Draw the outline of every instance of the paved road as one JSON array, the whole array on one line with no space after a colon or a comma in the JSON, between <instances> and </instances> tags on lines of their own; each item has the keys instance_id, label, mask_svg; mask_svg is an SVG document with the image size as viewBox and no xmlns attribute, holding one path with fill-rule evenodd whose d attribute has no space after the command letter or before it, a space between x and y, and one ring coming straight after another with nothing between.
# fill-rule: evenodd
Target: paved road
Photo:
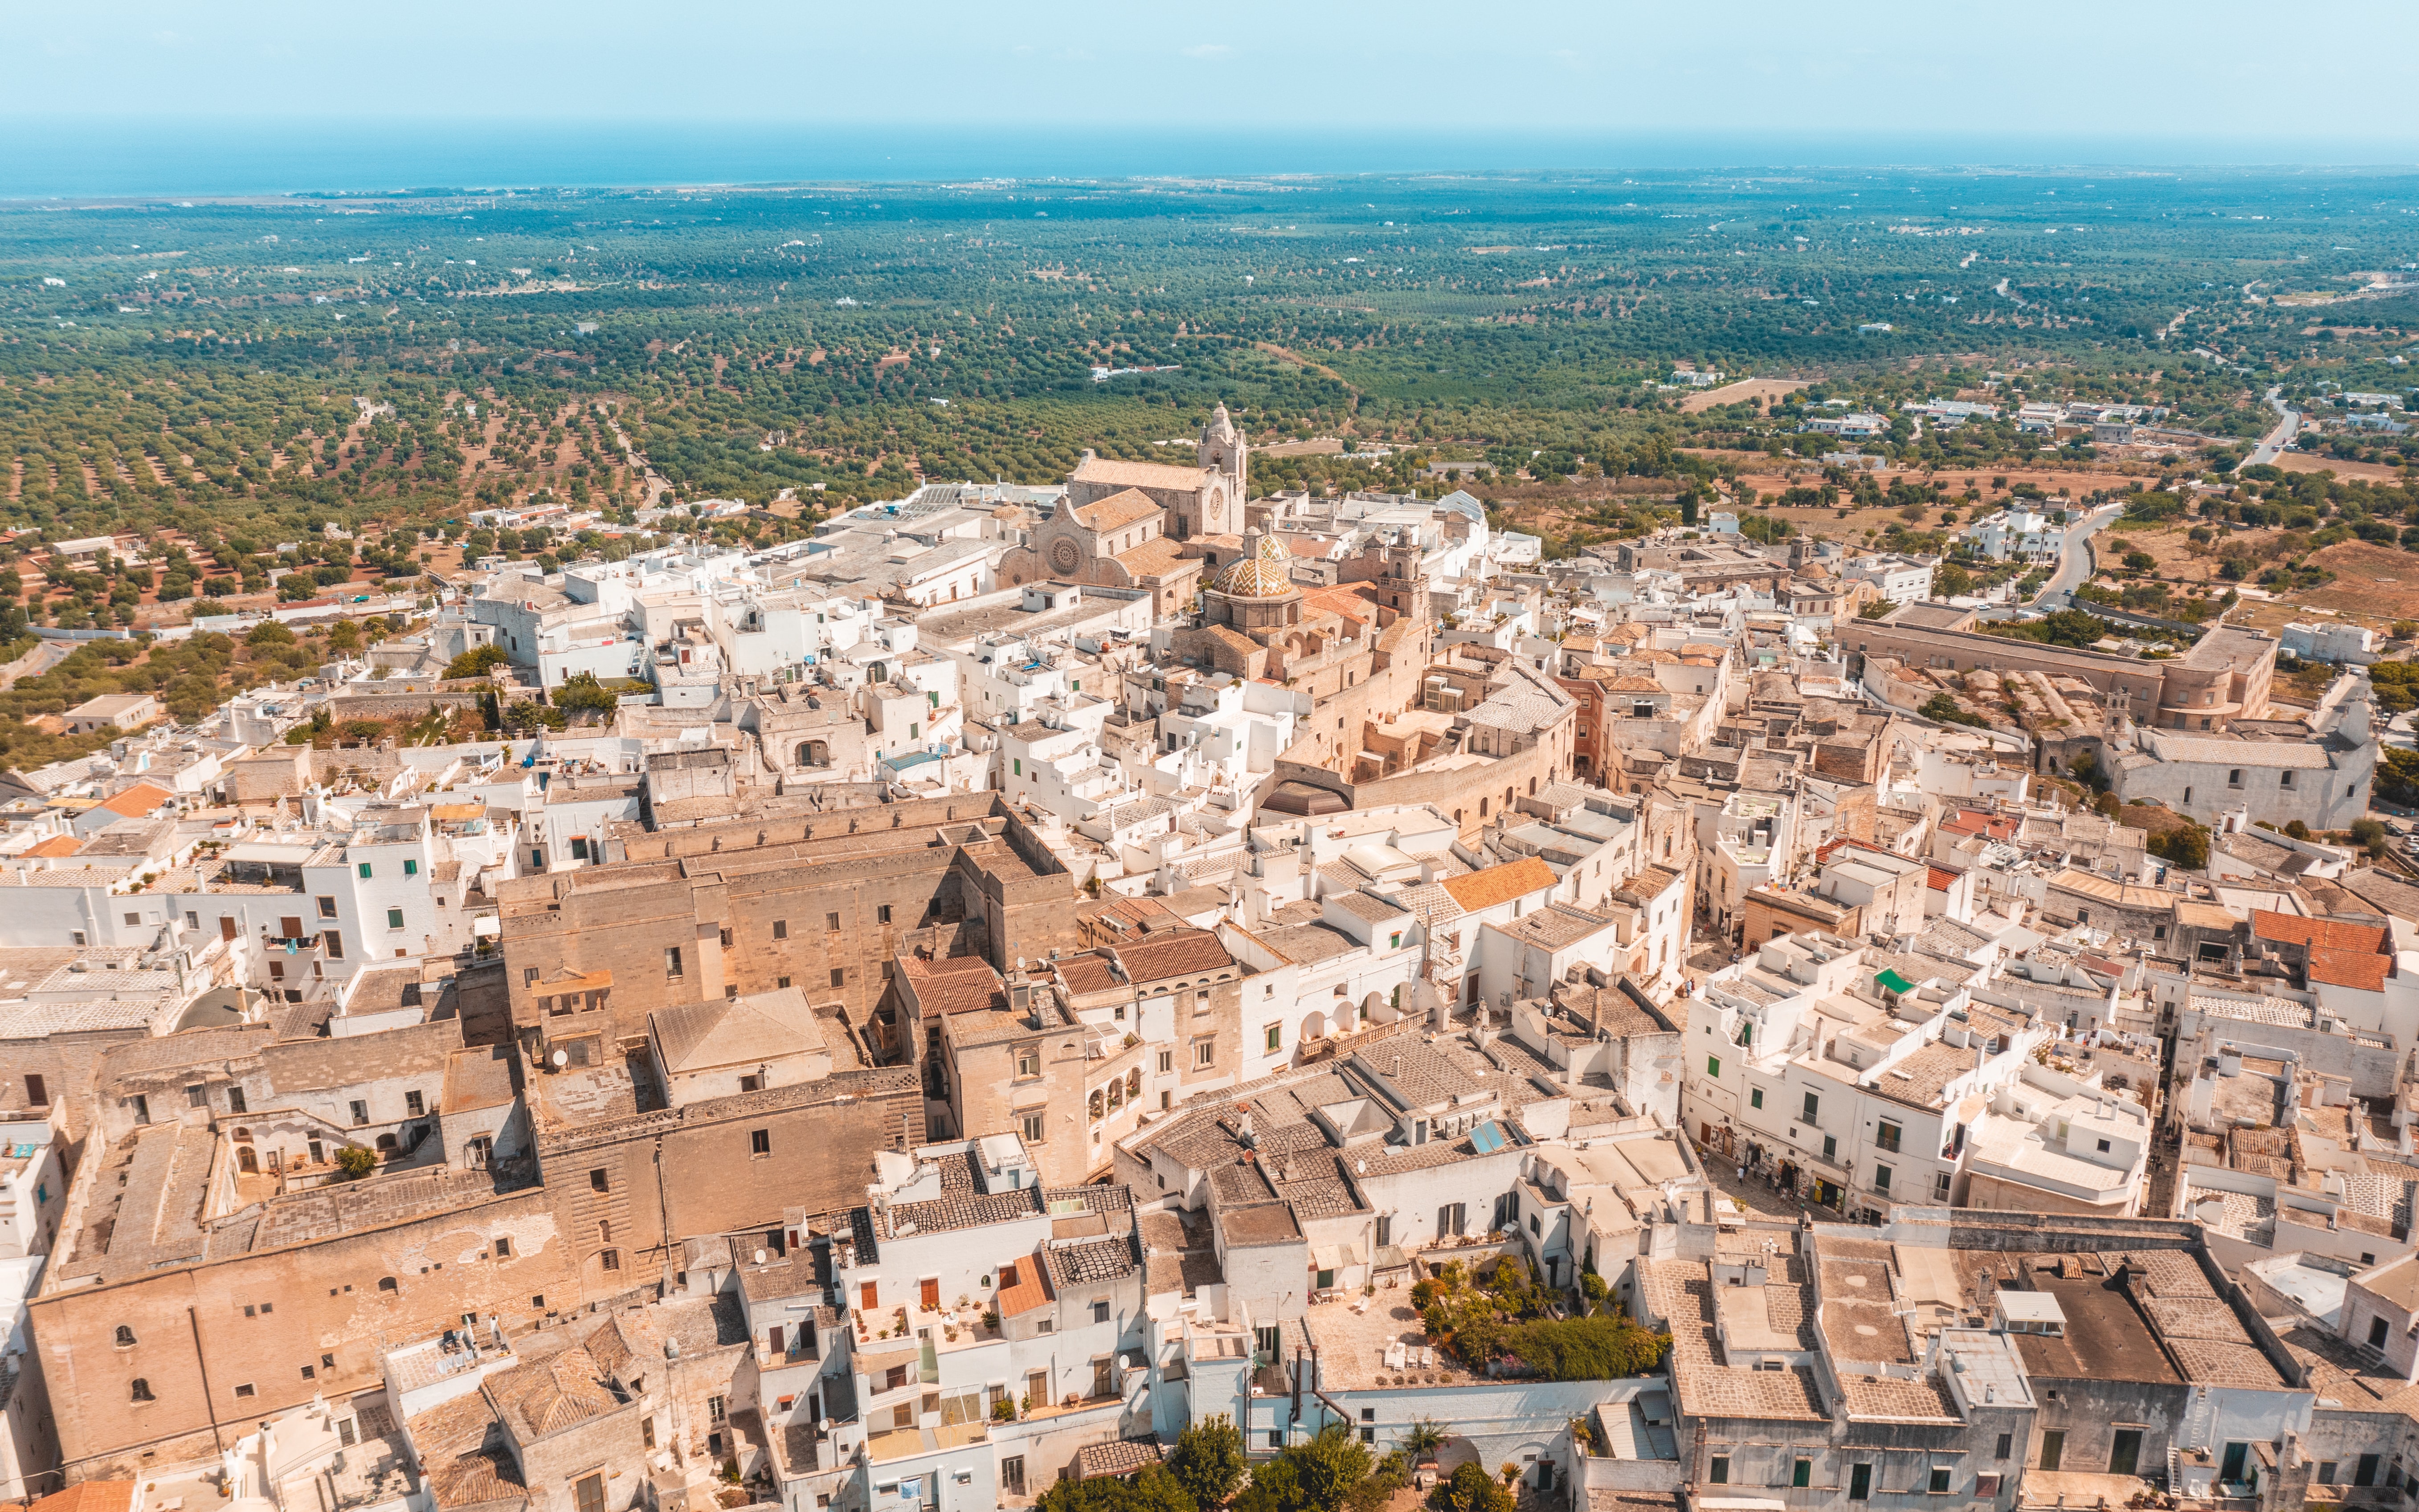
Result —
<instances>
[{"instance_id":1,"label":"paved road","mask_svg":"<svg viewBox=\"0 0 2419 1512\"><path fill-rule=\"evenodd\" d=\"M2087 544L2089 537L2121 515L2122 505L2106 505L2069 529L2063 543L2059 567L2036 602L2044 609L2069 607L2072 592L2092 575L2093 560Z\"/></svg>"},{"instance_id":2,"label":"paved road","mask_svg":"<svg viewBox=\"0 0 2419 1512\"><path fill-rule=\"evenodd\" d=\"M2285 404L2279 396L2281 391L2279 386L2271 388L2265 396L2267 404L2280 416L2278 424L2256 446L2247 458L2245 465L2273 464L2287 446L2290 445L2298 430L2302 418L2301 414Z\"/></svg>"}]
</instances>

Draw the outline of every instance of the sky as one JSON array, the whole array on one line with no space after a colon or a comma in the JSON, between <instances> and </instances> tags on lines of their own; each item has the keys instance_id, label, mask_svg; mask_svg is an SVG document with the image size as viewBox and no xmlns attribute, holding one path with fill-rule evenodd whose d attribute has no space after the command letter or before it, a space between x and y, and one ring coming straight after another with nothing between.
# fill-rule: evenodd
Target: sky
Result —
<instances>
[{"instance_id":1,"label":"sky","mask_svg":"<svg viewBox=\"0 0 2419 1512\"><path fill-rule=\"evenodd\" d=\"M265 125L301 134L608 130L901 131L1000 143L1020 134L1292 138L1313 158L1340 142L1564 140L1755 144L1771 157L1920 156L1953 148L1968 161L2419 162L2419 116L2409 111L2419 23L2412 0L2345 0L2315 11L2233 0L2038 0L2025 7L1769 0L1638 4L1630 0L1394 0L1385 6L1268 0L1138 7L1126 0L930 0L907 5L740 0L422 0L377 6L285 0L0 0L0 27L15 55L0 127L131 132Z\"/></svg>"}]
</instances>

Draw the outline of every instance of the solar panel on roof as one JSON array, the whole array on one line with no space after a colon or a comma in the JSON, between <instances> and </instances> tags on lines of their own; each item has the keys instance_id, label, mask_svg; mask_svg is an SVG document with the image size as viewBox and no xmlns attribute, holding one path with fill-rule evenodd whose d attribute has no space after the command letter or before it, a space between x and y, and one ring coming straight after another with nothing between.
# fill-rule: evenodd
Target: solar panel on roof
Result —
<instances>
[{"instance_id":1,"label":"solar panel on roof","mask_svg":"<svg viewBox=\"0 0 2419 1512\"><path fill-rule=\"evenodd\" d=\"M1488 1120L1478 1125L1472 1130L1471 1137L1473 1148L1477 1153L1484 1154L1492 1153L1505 1147L1508 1142L1503 1133L1493 1120Z\"/></svg>"}]
</instances>

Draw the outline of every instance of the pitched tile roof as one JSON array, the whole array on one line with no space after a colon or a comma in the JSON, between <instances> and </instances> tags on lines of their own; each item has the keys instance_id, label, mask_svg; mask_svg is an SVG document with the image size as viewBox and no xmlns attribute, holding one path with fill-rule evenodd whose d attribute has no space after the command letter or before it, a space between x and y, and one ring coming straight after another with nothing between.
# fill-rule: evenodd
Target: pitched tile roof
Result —
<instances>
[{"instance_id":1,"label":"pitched tile roof","mask_svg":"<svg viewBox=\"0 0 2419 1512\"><path fill-rule=\"evenodd\" d=\"M1447 878L1441 884L1455 903L1466 912L1474 912L1555 886L1557 880L1550 867L1538 856L1527 856L1516 861L1488 868L1463 876Z\"/></svg>"},{"instance_id":2,"label":"pitched tile roof","mask_svg":"<svg viewBox=\"0 0 2419 1512\"><path fill-rule=\"evenodd\" d=\"M2384 955L2371 951L2332 949L2317 945L2310 949L2306 975L2311 981L2380 993L2390 962Z\"/></svg>"},{"instance_id":3,"label":"pitched tile roof","mask_svg":"<svg viewBox=\"0 0 2419 1512\"><path fill-rule=\"evenodd\" d=\"M2255 908L2252 917L2255 937L2264 941L2350 951L2381 952L2385 949L2386 932L2383 927L2332 920L2316 919Z\"/></svg>"},{"instance_id":4,"label":"pitched tile roof","mask_svg":"<svg viewBox=\"0 0 2419 1512\"><path fill-rule=\"evenodd\" d=\"M1106 532L1137 523L1160 512L1161 506L1137 488L1129 487L1090 503L1075 507L1072 517L1077 522L1095 532Z\"/></svg>"}]
</instances>

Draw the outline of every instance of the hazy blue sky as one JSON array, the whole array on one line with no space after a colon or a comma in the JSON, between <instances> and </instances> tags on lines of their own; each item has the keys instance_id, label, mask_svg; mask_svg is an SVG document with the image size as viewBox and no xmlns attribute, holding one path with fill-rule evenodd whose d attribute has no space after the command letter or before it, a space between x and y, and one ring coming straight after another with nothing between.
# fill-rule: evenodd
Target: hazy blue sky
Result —
<instances>
[{"instance_id":1,"label":"hazy blue sky","mask_svg":"<svg viewBox=\"0 0 2419 1512\"><path fill-rule=\"evenodd\" d=\"M2034 0L2029 5L1533 0L1143 5L1084 0L772 4L760 0L390 0L382 5L290 0L0 0L0 25L14 56L2 112L19 116L661 120L1132 130L1713 134L1769 140L1880 135L2240 143L2245 158L2407 161L2419 153L2411 105L2419 27L2415 0L2342 0L2321 7L2213 0Z\"/></svg>"}]
</instances>

